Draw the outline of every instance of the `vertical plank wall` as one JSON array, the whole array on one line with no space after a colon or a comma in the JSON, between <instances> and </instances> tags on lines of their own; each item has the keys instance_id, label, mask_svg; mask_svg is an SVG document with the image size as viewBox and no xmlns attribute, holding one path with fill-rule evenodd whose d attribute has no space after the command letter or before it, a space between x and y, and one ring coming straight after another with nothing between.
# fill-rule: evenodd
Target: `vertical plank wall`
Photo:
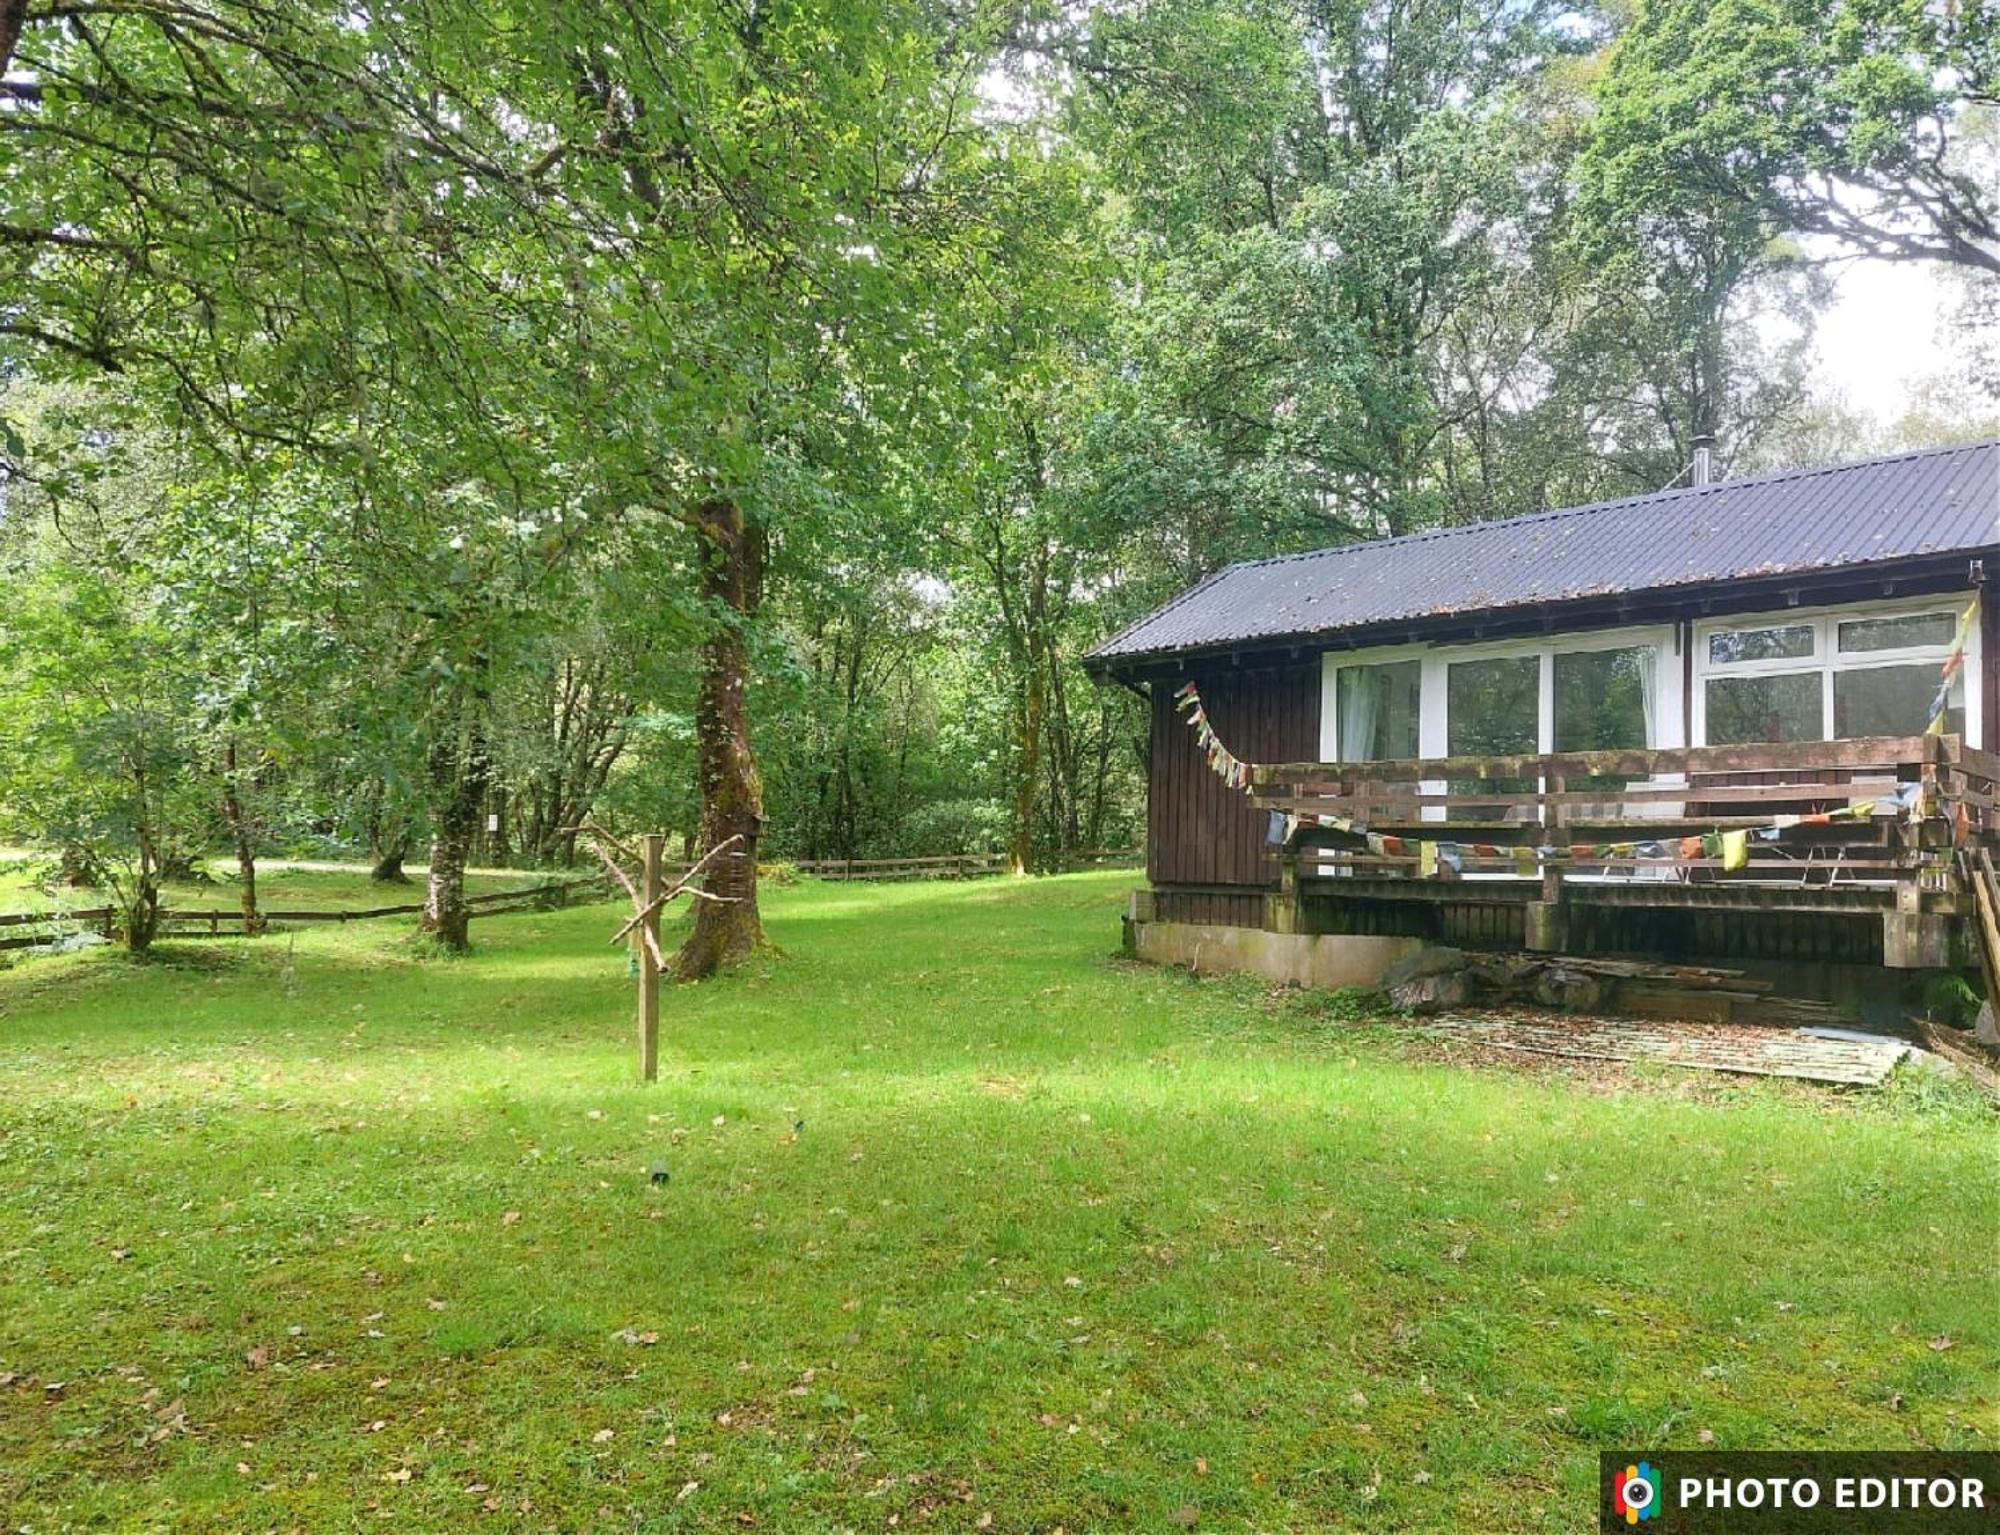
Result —
<instances>
[{"instance_id":1,"label":"vertical plank wall","mask_svg":"<svg viewBox=\"0 0 2000 1535\"><path fill-rule=\"evenodd\" d=\"M1226 787L1198 752L1193 733L1173 706L1177 681L1152 684L1153 705L1149 781L1147 868L1150 881L1156 886L1180 884L1243 886L1247 895L1276 884L1276 867L1265 844L1266 813L1251 806L1243 793ZM1274 667L1221 669L1194 674L1210 720L1227 749L1246 761L1294 762L1318 757L1321 668L1316 660Z\"/></svg>"}]
</instances>

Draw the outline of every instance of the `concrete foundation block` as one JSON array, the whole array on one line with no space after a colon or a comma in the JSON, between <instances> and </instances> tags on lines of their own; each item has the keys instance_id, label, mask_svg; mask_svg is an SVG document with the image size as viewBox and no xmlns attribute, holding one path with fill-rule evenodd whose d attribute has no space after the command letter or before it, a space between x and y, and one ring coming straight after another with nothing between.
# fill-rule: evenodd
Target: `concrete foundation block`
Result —
<instances>
[{"instance_id":1,"label":"concrete foundation block","mask_svg":"<svg viewBox=\"0 0 2000 1535\"><path fill-rule=\"evenodd\" d=\"M1202 973L1248 973L1278 982L1330 989L1348 986L1376 987L1390 964L1426 946L1424 940L1410 937L1283 933L1248 928L1183 923L1133 922L1135 956L1150 962L1188 966Z\"/></svg>"}]
</instances>

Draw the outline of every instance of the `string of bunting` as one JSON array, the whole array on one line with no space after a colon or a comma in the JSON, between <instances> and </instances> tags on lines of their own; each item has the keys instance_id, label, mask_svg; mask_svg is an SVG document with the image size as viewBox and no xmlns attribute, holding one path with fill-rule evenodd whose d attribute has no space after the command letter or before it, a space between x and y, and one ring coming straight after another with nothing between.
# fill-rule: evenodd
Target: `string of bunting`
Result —
<instances>
[{"instance_id":1,"label":"string of bunting","mask_svg":"<svg viewBox=\"0 0 2000 1535\"><path fill-rule=\"evenodd\" d=\"M1963 667L1966 649L1979 609L1979 599L1976 595L1961 615L1955 634L1952 649L1942 666L1939 684L1930 706L1926 734L1943 734L1953 683Z\"/></svg>"},{"instance_id":2,"label":"string of bunting","mask_svg":"<svg viewBox=\"0 0 2000 1535\"><path fill-rule=\"evenodd\" d=\"M1363 837L1369 852L1378 856L1416 856L1419 876L1434 876L1441 867L1461 872L1466 857L1512 860L1517 873L1533 875L1541 863L1554 861L1599 862L1628 858L1672 862L1718 859L1725 870L1745 868L1752 842L1774 842L1792 828L1889 815L1915 816L1920 810L1921 784L1904 782L1891 796L1857 800L1821 813L1778 815L1765 826L1675 838L1528 847L1412 838L1375 832L1349 817L1313 812L1274 812L1274 841L1288 843L1300 827L1327 828ZM1190 680L1177 690L1175 708L1185 716L1210 769L1230 787L1252 794L1258 768L1231 753L1211 725L1196 683ZM1976 597L1960 617L1951 651L1942 666L1939 686L1930 706L1927 734L1942 734L1954 680L1963 668L1965 651L1979 607Z\"/></svg>"}]
</instances>

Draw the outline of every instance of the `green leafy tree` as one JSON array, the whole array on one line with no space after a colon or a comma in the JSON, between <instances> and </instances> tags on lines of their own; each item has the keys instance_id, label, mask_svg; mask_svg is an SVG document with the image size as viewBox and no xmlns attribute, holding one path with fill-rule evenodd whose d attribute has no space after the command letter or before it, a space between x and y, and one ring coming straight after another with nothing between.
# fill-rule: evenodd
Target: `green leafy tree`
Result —
<instances>
[{"instance_id":1,"label":"green leafy tree","mask_svg":"<svg viewBox=\"0 0 2000 1535\"><path fill-rule=\"evenodd\" d=\"M1960 155L1958 138L1969 108L1992 107L2000 87L2000 10L1989 0L1944 4L1902 0L1642 0L1614 50L1597 96L1600 113L1588 170L1628 206L1671 210L1691 196L1736 207L1769 231L1826 236L1849 252L1877 259L1940 261L2000 274L2000 187L1988 160Z\"/></svg>"}]
</instances>

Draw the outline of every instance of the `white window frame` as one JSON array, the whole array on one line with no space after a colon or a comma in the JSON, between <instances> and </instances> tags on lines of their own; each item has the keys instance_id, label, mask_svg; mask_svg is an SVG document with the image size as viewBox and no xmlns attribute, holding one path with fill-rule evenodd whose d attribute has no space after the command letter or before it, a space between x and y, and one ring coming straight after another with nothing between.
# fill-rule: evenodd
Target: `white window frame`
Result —
<instances>
[{"instance_id":1,"label":"white window frame","mask_svg":"<svg viewBox=\"0 0 2000 1535\"><path fill-rule=\"evenodd\" d=\"M1419 757L1434 758L1448 756L1448 667L1453 663L1534 656L1539 658L1537 753L1553 752L1556 656L1651 646L1655 654L1655 739L1646 744L1655 750L1683 746L1682 665L1674 646L1675 630L1671 624L1551 634L1501 642L1472 642L1444 645L1411 644L1323 653L1319 745L1321 762L1341 762L1338 725L1337 674L1340 669L1416 659L1420 662Z\"/></svg>"},{"instance_id":2,"label":"white window frame","mask_svg":"<svg viewBox=\"0 0 2000 1535\"><path fill-rule=\"evenodd\" d=\"M1694 655L1692 712L1694 744L1708 745L1706 710L1708 681L1720 677L1820 673L1823 740L1835 740L1834 673L1923 664L1942 666L1951 651L1950 643L1841 654L1838 648L1838 627L1842 622L1933 613L1949 614L1954 627L1975 595L1969 591L1938 593L1929 597L1739 614L1700 621L1693 628ZM1720 632L1789 626L1810 627L1815 632L1812 656L1716 663L1710 659L1710 639ZM1965 740L1971 746L1982 747L1983 661L1979 623L1973 625L1968 635L1961 675L1964 684Z\"/></svg>"}]
</instances>

